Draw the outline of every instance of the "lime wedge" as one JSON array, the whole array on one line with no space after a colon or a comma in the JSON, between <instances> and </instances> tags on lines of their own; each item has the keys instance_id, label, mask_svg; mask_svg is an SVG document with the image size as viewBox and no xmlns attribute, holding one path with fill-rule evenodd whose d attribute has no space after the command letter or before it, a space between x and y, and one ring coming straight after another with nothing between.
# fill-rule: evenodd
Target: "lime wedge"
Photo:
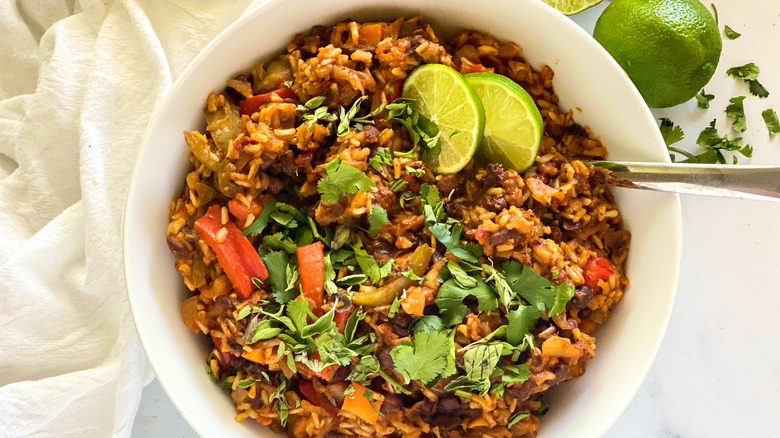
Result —
<instances>
[{"instance_id":1,"label":"lime wedge","mask_svg":"<svg viewBox=\"0 0 780 438\"><path fill-rule=\"evenodd\" d=\"M404 83L401 97L416 100L413 109L434 123L439 129L440 154L428 164L435 173L442 174L456 173L465 167L472 158L482 137L485 124L485 115L480 99L461 74L449 67L438 64L427 64L419 67L410 73Z\"/></svg>"},{"instance_id":2,"label":"lime wedge","mask_svg":"<svg viewBox=\"0 0 780 438\"><path fill-rule=\"evenodd\" d=\"M599 3L603 0L543 0L543 1L556 9L566 15L574 15Z\"/></svg>"},{"instance_id":3,"label":"lime wedge","mask_svg":"<svg viewBox=\"0 0 780 438\"><path fill-rule=\"evenodd\" d=\"M483 105L486 116L486 122L483 137L478 155L487 162L498 163L522 173L534 163L540 144L544 128L541 115L531 96L519 85L507 77L492 73L474 73L463 76L478 94Z\"/></svg>"}]
</instances>

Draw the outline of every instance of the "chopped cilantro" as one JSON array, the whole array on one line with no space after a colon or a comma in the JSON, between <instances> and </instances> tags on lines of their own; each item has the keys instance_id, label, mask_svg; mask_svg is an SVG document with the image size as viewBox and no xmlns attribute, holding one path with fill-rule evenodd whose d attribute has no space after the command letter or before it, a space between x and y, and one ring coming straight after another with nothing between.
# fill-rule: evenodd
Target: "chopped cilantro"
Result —
<instances>
[{"instance_id":1,"label":"chopped cilantro","mask_svg":"<svg viewBox=\"0 0 780 438\"><path fill-rule=\"evenodd\" d=\"M706 151L685 161L688 162L711 163L718 163L725 164L726 161L722 151L735 151L746 157L751 157L753 149L750 145L743 145L743 139L739 137L730 140L726 137L721 137L714 125L717 121L713 120L708 127L703 130L697 139L696 143L706 149ZM737 156L734 156L735 161Z\"/></svg>"},{"instance_id":2,"label":"chopped cilantro","mask_svg":"<svg viewBox=\"0 0 780 438\"><path fill-rule=\"evenodd\" d=\"M742 66L733 67L727 70L727 74L735 78L748 83L751 94L763 98L768 97L769 93L757 79L760 70L758 66L751 62Z\"/></svg>"},{"instance_id":3,"label":"chopped cilantro","mask_svg":"<svg viewBox=\"0 0 780 438\"><path fill-rule=\"evenodd\" d=\"M733 40L738 39L741 35L741 34L735 31L730 27L726 24L724 27L725 36L726 35L728 39Z\"/></svg>"},{"instance_id":4,"label":"chopped cilantro","mask_svg":"<svg viewBox=\"0 0 780 438\"><path fill-rule=\"evenodd\" d=\"M661 118L660 129L662 136L667 147L682 140L684 137L684 133L680 126L675 125L670 119L666 118Z\"/></svg>"},{"instance_id":5,"label":"chopped cilantro","mask_svg":"<svg viewBox=\"0 0 780 438\"><path fill-rule=\"evenodd\" d=\"M461 246L460 239L462 228L462 223L451 218L445 222L441 222L445 217L444 207L437 188L428 184L422 184L420 191L422 199L421 205L426 227L436 238L441 243L454 255L468 262L477 263L479 258L482 254L482 250L481 246L470 243Z\"/></svg>"},{"instance_id":6,"label":"chopped cilantro","mask_svg":"<svg viewBox=\"0 0 780 438\"><path fill-rule=\"evenodd\" d=\"M279 385L270 396L269 399L270 402L277 401L276 408L280 415L280 422L283 428L286 424L288 416L288 412L290 407L286 400L285 393L288 386L289 381L282 375L280 375L281 381Z\"/></svg>"},{"instance_id":7,"label":"chopped cilantro","mask_svg":"<svg viewBox=\"0 0 780 438\"><path fill-rule=\"evenodd\" d=\"M423 169L414 168L406 165L405 169L406 173L410 175L415 175L413 176L419 177L423 176L425 174L425 170Z\"/></svg>"},{"instance_id":8,"label":"chopped cilantro","mask_svg":"<svg viewBox=\"0 0 780 438\"><path fill-rule=\"evenodd\" d=\"M392 303L388 312L388 318L392 318L396 315L399 310L402 303L402 299L400 297L396 297Z\"/></svg>"},{"instance_id":9,"label":"chopped cilantro","mask_svg":"<svg viewBox=\"0 0 780 438\"><path fill-rule=\"evenodd\" d=\"M335 281L340 285L351 286L360 284L366 281L369 278L363 274L350 274L352 275L347 275Z\"/></svg>"},{"instance_id":10,"label":"chopped cilantro","mask_svg":"<svg viewBox=\"0 0 780 438\"><path fill-rule=\"evenodd\" d=\"M706 109L710 106L709 102L714 99L714 94L707 94L703 88L695 97L697 101L698 108L702 109ZM668 120L667 118L663 120ZM667 142L667 147L669 144ZM665 138L666 141L666 137Z\"/></svg>"},{"instance_id":11,"label":"chopped cilantro","mask_svg":"<svg viewBox=\"0 0 780 438\"><path fill-rule=\"evenodd\" d=\"M404 188L408 183L409 182L403 179L399 179L392 181L389 185L390 191L397 192Z\"/></svg>"},{"instance_id":12,"label":"chopped cilantro","mask_svg":"<svg viewBox=\"0 0 780 438\"><path fill-rule=\"evenodd\" d=\"M743 102L746 96L740 96L729 99L730 104L725 109L726 116L732 120L732 129L737 132L745 132L746 128L746 122Z\"/></svg>"},{"instance_id":13,"label":"chopped cilantro","mask_svg":"<svg viewBox=\"0 0 780 438\"><path fill-rule=\"evenodd\" d=\"M295 299L298 295L298 291L294 286L295 281L297 281L297 269L295 272L295 278L288 278L288 271L292 270L290 262L290 258L287 253L280 251L271 251L261 257L268 271L269 275L267 280L270 284L273 295L277 303L283 304ZM294 277L291 272L289 277Z\"/></svg>"},{"instance_id":14,"label":"chopped cilantro","mask_svg":"<svg viewBox=\"0 0 780 438\"><path fill-rule=\"evenodd\" d=\"M278 232L274 234L264 236L262 241L258 250L262 256L270 251L277 250L281 250L293 255L296 252L297 246L295 242L281 232Z\"/></svg>"},{"instance_id":15,"label":"chopped cilantro","mask_svg":"<svg viewBox=\"0 0 780 438\"><path fill-rule=\"evenodd\" d=\"M417 320L413 322L412 326L415 336L419 333L424 333L439 332L444 329L444 325L440 317L433 315L424 315L416 319Z\"/></svg>"},{"instance_id":16,"label":"chopped cilantro","mask_svg":"<svg viewBox=\"0 0 780 438\"><path fill-rule=\"evenodd\" d=\"M406 128L413 146L413 152L418 144L423 147L423 153L430 159L437 157L440 152L439 137L440 133L438 127L431 121L413 109L416 102L411 99L400 98L395 100L386 106L387 111L387 119L396 121Z\"/></svg>"},{"instance_id":17,"label":"chopped cilantro","mask_svg":"<svg viewBox=\"0 0 780 438\"><path fill-rule=\"evenodd\" d=\"M375 186L375 183L361 171L354 167L342 162L338 157L326 163L324 167L326 176L318 181L317 188L323 200L327 202L337 202L342 195L353 194L359 191L365 191Z\"/></svg>"},{"instance_id":18,"label":"chopped cilantro","mask_svg":"<svg viewBox=\"0 0 780 438\"><path fill-rule=\"evenodd\" d=\"M768 130L770 138L773 139L775 135L780 134L780 122L777 113L772 109L767 109L762 112L762 117Z\"/></svg>"},{"instance_id":19,"label":"chopped cilantro","mask_svg":"<svg viewBox=\"0 0 780 438\"><path fill-rule=\"evenodd\" d=\"M383 225L388 222L388 217L387 212L382 206L378 205L374 205L368 215L369 228L368 230L370 234L375 234L376 230Z\"/></svg>"},{"instance_id":20,"label":"chopped cilantro","mask_svg":"<svg viewBox=\"0 0 780 438\"><path fill-rule=\"evenodd\" d=\"M402 375L407 383L413 380L419 380L423 385L427 385L444 373L447 367L448 359L451 350L454 350L454 346L447 333L440 332L420 333L415 335L412 342L408 342L397 345L390 352L396 371Z\"/></svg>"},{"instance_id":21,"label":"chopped cilantro","mask_svg":"<svg viewBox=\"0 0 780 438\"><path fill-rule=\"evenodd\" d=\"M392 155L388 147L379 147L374 153L371 157L369 162L372 167L378 172L382 173L384 170L384 165L393 165Z\"/></svg>"},{"instance_id":22,"label":"chopped cilantro","mask_svg":"<svg viewBox=\"0 0 780 438\"><path fill-rule=\"evenodd\" d=\"M542 311L538 307L530 306L521 306L514 310L507 313L506 316L509 322L506 331L507 341L514 346L519 346L523 341L526 335L536 324L538 318L542 316Z\"/></svg>"},{"instance_id":23,"label":"chopped cilantro","mask_svg":"<svg viewBox=\"0 0 780 438\"><path fill-rule=\"evenodd\" d=\"M255 236L261 234L268 224L272 213L276 211L276 201L272 201L264 206L261 212L252 224L248 227L243 230L242 234L249 236Z\"/></svg>"},{"instance_id":24,"label":"chopped cilantro","mask_svg":"<svg viewBox=\"0 0 780 438\"><path fill-rule=\"evenodd\" d=\"M508 383L513 382L522 382L527 380L530 376L530 368L528 364L524 363L524 364L507 365L502 367L504 373L501 378L502 378L502 382Z\"/></svg>"},{"instance_id":25,"label":"chopped cilantro","mask_svg":"<svg viewBox=\"0 0 780 438\"><path fill-rule=\"evenodd\" d=\"M478 303L478 310L481 312L491 310L495 310L498 306L498 302L494 293L482 280L476 280L476 284L474 287L464 288L455 279L451 279L441 285L435 302L439 309L444 326L449 327L461 323L464 317L469 313L469 309L463 302L467 297L472 296L476 298Z\"/></svg>"}]
</instances>

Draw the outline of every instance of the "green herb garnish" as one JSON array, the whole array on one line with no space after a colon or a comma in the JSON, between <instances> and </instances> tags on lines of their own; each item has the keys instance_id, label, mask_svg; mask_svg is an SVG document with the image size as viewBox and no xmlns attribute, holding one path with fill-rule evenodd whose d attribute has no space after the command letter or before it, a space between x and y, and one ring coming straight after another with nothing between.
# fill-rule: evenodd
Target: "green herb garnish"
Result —
<instances>
[{"instance_id":1,"label":"green herb garnish","mask_svg":"<svg viewBox=\"0 0 780 438\"><path fill-rule=\"evenodd\" d=\"M356 168L344 163L339 158L335 158L324 165L326 176L318 181L317 187L322 199L327 202L337 202L341 196L367 190L375 186L375 183L362 172Z\"/></svg>"}]
</instances>

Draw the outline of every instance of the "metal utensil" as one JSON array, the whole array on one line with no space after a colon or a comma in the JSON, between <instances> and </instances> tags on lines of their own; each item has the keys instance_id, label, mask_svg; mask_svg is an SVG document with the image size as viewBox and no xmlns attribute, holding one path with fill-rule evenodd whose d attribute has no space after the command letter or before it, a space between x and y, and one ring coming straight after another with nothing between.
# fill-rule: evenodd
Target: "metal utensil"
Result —
<instances>
[{"instance_id":1,"label":"metal utensil","mask_svg":"<svg viewBox=\"0 0 780 438\"><path fill-rule=\"evenodd\" d=\"M677 193L703 195L743 199L780 201L780 167L771 166L699 164L673 163L591 161L590 164L610 170L612 174L607 183L614 186Z\"/></svg>"}]
</instances>

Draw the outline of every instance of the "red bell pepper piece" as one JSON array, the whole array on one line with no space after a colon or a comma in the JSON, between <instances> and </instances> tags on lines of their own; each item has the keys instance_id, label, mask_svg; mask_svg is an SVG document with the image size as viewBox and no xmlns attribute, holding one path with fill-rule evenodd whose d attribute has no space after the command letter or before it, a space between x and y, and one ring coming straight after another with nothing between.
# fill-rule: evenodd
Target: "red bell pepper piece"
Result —
<instances>
[{"instance_id":1,"label":"red bell pepper piece","mask_svg":"<svg viewBox=\"0 0 780 438\"><path fill-rule=\"evenodd\" d=\"M275 94L282 99L297 99L297 96L292 89L285 87L266 93L250 97L239 102L239 110L242 115L250 115L258 111L262 105L266 103L270 100L271 94Z\"/></svg>"},{"instance_id":2,"label":"red bell pepper piece","mask_svg":"<svg viewBox=\"0 0 780 438\"><path fill-rule=\"evenodd\" d=\"M229 220L223 225L221 221L221 207L215 204L208 209L205 215L195 222L194 228L208 245L216 253L218 262L228 277L237 293L243 298L247 298L256 288L252 281L253 276L263 281L267 279L268 272L258 253L247 238L233 222ZM226 238L221 242L216 238L223 228L227 230Z\"/></svg>"},{"instance_id":3,"label":"red bell pepper piece","mask_svg":"<svg viewBox=\"0 0 780 438\"><path fill-rule=\"evenodd\" d=\"M307 400L313 404L322 408L329 414L334 417L336 417L339 409L331 403L324 395L317 393L311 381L306 380L299 384L299 390Z\"/></svg>"},{"instance_id":4,"label":"red bell pepper piece","mask_svg":"<svg viewBox=\"0 0 780 438\"><path fill-rule=\"evenodd\" d=\"M351 306L345 310L339 311L337 310L334 315L334 321L339 331L339 332L343 334L349 317L350 317L354 310L353 306Z\"/></svg>"},{"instance_id":5,"label":"red bell pepper piece","mask_svg":"<svg viewBox=\"0 0 780 438\"><path fill-rule=\"evenodd\" d=\"M607 281L614 271L609 262L604 258L591 258L586 265L583 273L585 281L585 285L589 288L594 291L600 290L598 283L599 280L603 281Z\"/></svg>"},{"instance_id":6,"label":"red bell pepper piece","mask_svg":"<svg viewBox=\"0 0 780 438\"><path fill-rule=\"evenodd\" d=\"M323 243L318 241L308 245L298 247L296 251L297 255L301 287L303 293L303 297L307 300L312 311L316 315L320 314L323 302L324 288L324 248Z\"/></svg>"},{"instance_id":7,"label":"red bell pepper piece","mask_svg":"<svg viewBox=\"0 0 780 438\"><path fill-rule=\"evenodd\" d=\"M395 100L401 97L402 90L403 86L403 81L402 79L398 79L393 83L393 87L392 92L389 97L388 99L388 103L392 103Z\"/></svg>"}]
</instances>

